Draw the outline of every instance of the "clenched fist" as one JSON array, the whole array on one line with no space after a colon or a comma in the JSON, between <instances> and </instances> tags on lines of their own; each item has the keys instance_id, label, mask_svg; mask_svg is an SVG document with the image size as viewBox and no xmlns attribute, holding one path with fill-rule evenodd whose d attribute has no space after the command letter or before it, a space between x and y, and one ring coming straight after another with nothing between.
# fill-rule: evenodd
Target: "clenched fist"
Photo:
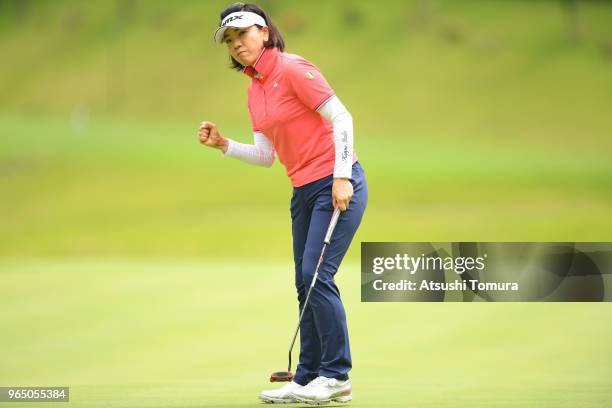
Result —
<instances>
[{"instance_id":1,"label":"clenched fist","mask_svg":"<svg viewBox=\"0 0 612 408\"><path fill-rule=\"evenodd\" d=\"M214 123L205 121L200 124L198 135L199 134L200 143L206 146L215 148L220 149L225 153L227 150L228 140L221 135L217 127Z\"/></svg>"}]
</instances>

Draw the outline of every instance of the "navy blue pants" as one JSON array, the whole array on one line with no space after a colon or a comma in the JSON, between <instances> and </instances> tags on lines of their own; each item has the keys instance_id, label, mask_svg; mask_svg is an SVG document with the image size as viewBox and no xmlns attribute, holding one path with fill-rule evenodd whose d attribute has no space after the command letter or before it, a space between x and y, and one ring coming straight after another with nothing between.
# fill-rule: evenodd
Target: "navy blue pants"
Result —
<instances>
[{"instance_id":1,"label":"navy blue pants","mask_svg":"<svg viewBox=\"0 0 612 408\"><path fill-rule=\"evenodd\" d=\"M347 210L341 213L310 298L300 325L300 337L301 349L294 381L304 385L319 376L346 380L352 365L345 311L340 297L340 293L334 281L334 277L360 223L367 204L368 194L364 172L359 162L354 162L352 170L352 177L349 181L353 184L354 193ZM298 295L299 311L302 310L323 246L323 240L333 212L332 195L333 176L331 175L294 189L291 204L293 245L295 268L295 283Z\"/></svg>"}]
</instances>

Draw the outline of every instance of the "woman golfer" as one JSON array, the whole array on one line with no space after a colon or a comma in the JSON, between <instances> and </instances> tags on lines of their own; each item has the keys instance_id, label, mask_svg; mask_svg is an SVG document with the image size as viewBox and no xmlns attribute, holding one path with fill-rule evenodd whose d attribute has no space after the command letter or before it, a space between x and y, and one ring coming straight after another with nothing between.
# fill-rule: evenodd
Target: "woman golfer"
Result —
<instances>
[{"instance_id":1,"label":"woman golfer","mask_svg":"<svg viewBox=\"0 0 612 408\"><path fill-rule=\"evenodd\" d=\"M348 373L352 366L345 312L334 277L360 223L367 203L367 188L364 173L353 150L353 129L351 116L315 65L300 56L283 52L286 43L266 12L254 4L235 3L221 12L221 23L214 35L215 42L226 44L233 68L249 76L248 105L254 136L254 144L243 144L222 136L216 125L207 121L201 123L199 130L200 143L221 150L224 155L256 165L271 167L277 155L292 183L291 215L296 288L301 311L317 265L326 231L335 207L342 211L300 325L300 349L299 361L293 381L276 390L263 391L259 396L263 401L281 403L294 402L321 403L331 401L348 402L352 397Z\"/></svg>"}]
</instances>

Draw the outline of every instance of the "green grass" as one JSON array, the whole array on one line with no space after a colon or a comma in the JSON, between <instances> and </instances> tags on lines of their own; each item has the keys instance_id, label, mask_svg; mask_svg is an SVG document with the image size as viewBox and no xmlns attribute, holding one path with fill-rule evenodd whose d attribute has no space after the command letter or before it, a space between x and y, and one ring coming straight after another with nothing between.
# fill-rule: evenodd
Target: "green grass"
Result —
<instances>
[{"instance_id":1,"label":"green grass","mask_svg":"<svg viewBox=\"0 0 612 408\"><path fill-rule=\"evenodd\" d=\"M199 146L195 133L200 120L216 121L224 135L247 142L251 137L246 101L247 78L226 68L226 51L210 41L217 14L227 1L139 2L120 19L115 1L85 3L68 0L33 2L21 21L8 2L0 3L0 317L0 385L70 385L75 407L258 407L257 397L271 371L284 369L286 350L296 319L289 213L290 185L279 162L270 169L249 166ZM262 2L284 34L290 51L316 62L354 117L356 150L368 176L369 202L365 217L337 279L348 311L354 367L352 374L356 407L607 407L612 404L610 305L602 304L367 304L359 302L359 241L610 241L612 237L612 141L610 53L612 7L606 2L580 2L581 42L569 42L559 1L418 1L408 2Z\"/></svg>"},{"instance_id":2,"label":"green grass","mask_svg":"<svg viewBox=\"0 0 612 408\"><path fill-rule=\"evenodd\" d=\"M384 9L372 2L295 3L266 1L264 6L272 13L288 42L288 51L302 54L319 65L354 117L357 152L366 171L370 193L369 209L355 240L440 241L462 240L605 241L611 238L612 135L612 79L604 46L612 36L608 22L612 9L607 3L580 3L581 43L568 41L565 20L557 1L387 2ZM136 3L123 20L115 2L99 2L92 7L68 1L36 3L20 21L13 12L0 13L0 51L6 63L0 65L0 186L6 199L0 201L0 256L123 256L254 257L286 259L291 256L288 204L292 190L279 163L267 170L229 160L196 144L196 126L203 119L216 121L224 135L243 141L251 140L246 101L246 77L227 70L225 51L209 41L217 13L226 2L186 2L178 8L159 1ZM78 124L78 112L87 112L91 120ZM355 25L346 22L349 15L357 16Z\"/></svg>"},{"instance_id":3,"label":"green grass","mask_svg":"<svg viewBox=\"0 0 612 408\"><path fill-rule=\"evenodd\" d=\"M0 129L5 136L0 142L0 185L8 200L0 200L0 256L154 256L291 258L289 203L292 189L279 162L269 169L246 165L198 145L194 127L184 124L155 124L115 121L94 121L86 131L74 133L65 121L39 116L1 116ZM355 144L368 178L370 198L364 221L355 241L605 241L611 239L612 169L607 152L532 146L528 149L511 143L494 145L476 139L467 144L431 141L379 139L369 135L360 135ZM352 248L348 256L355 260L359 253Z\"/></svg>"},{"instance_id":4,"label":"green grass","mask_svg":"<svg viewBox=\"0 0 612 408\"><path fill-rule=\"evenodd\" d=\"M565 21L558 1L386 2L384 8L373 2L266 2L262 5L271 12L286 37L289 52L301 54L318 64L353 115L357 150L367 175L371 200L356 240L441 241L461 240L606 241L611 238L612 168L608 161L612 150L612 78L605 46L612 36L609 23L612 9L607 3L582 2L579 11L582 36L578 45L568 40ZM0 256L154 256L290 258L288 202L292 191L280 164L265 170L233 161L196 145L196 125L203 119L216 121L224 135L243 141L251 141L246 99L247 77L227 70L225 51L210 40L217 13L227 2L183 2L180 8L162 1L135 3L122 21L115 2L98 2L90 7L70 0L34 4L20 21L7 2L0 16L0 91L0 183L5 199L0 201ZM88 112L90 120L71 129L70 121L81 112ZM347 15L357 16L358 24L347 23ZM355 260L358 254L352 249L348 258Z\"/></svg>"},{"instance_id":5,"label":"green grass","mask_svg":"<svg viewBox=\"0 0 612 408\"><path fill-rule=\"evenodd\" d=\"M399 139L443 138L463 141L471 137L528 142L537 139L551 145L579 140L591 147L606 143L608 149L612 125L608 113L612 104L612 79L609 73L611 60L605 50L612 37L612 7L607 2L581 2L578 13L583 40L577 45L568 40L565 20L559 1L410 1L393 1L382 4L367 1L341 2L315 2L263 1L286 38L287 51L305 56L318 65L355 118L357 131ZM84 105L94 117L113 115L142 120L171 119L189 121L213 120L224 128L249 130L249 120L246 108L247 77L227 69L227 51L210 40L220 11L228 1L182 2L180 7L164 1L135 2L123 20L114 1L100 1L94 6L71 0L33 3L25 20L19 20L8 10L0 16L0 51L4 63L0 65L0 110L65 115ZM349 14L361 16L353 26L345 21Z\"/></svg>"},{"instance_id":6,"label":"green grass","mask_svg":"<svg viewBox=\"0 0 612 408\"><path fill-rule=\"evenodd\" d=\"M176 260L80 259L53 260L3 260L0 264L3 333L1 340L0 385L54 385L71 387L71 407L239 407L258 406L258 391L271 386L267 381L270 372L286 367L286 352L297 314L291 264L191 259ZM359 303L359 265L347 262L336 276L347 309L354 368L351 373L356 407L404 406L433 407L607 407L612 401L611 375L612 331L609 303L483 304Z\"/></svg>"}]
</instances>

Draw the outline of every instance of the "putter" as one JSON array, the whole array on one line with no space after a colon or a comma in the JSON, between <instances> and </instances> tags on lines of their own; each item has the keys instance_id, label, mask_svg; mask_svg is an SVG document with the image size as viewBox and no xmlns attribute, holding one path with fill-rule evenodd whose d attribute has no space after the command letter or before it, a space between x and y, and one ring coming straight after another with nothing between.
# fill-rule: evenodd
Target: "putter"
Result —
<instances>
[{"instance_id":1,"label":"putter","mask_svg":"<svg viewBox=\"0 0 612 408\"><path fill-rule=\"evenodd\" d=\"M304 305L300 314L299 319L290 347L288 355L289 364L287 372L273 372L270 378L270 382L290 382L293 378L293 374L291 371L291 353L299 331L301 321L308 303L309 297L317 279L319 270L325 255L327 248L330 243L332 235L339 218L340 212L339 208L335 208L333 213L324 239L324 243L322 251L318 261L317 267L305 300Z\"/></svg>"}]
</instances>

